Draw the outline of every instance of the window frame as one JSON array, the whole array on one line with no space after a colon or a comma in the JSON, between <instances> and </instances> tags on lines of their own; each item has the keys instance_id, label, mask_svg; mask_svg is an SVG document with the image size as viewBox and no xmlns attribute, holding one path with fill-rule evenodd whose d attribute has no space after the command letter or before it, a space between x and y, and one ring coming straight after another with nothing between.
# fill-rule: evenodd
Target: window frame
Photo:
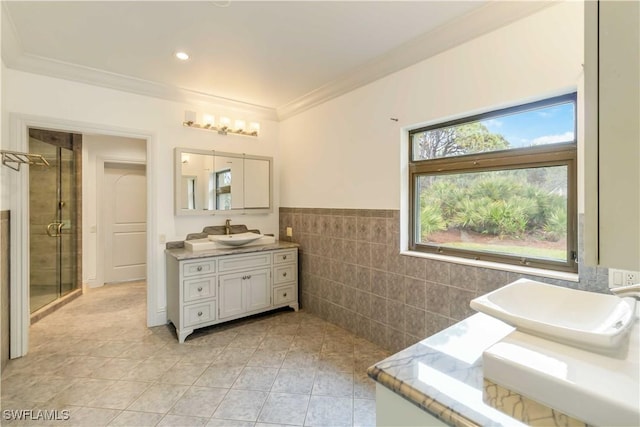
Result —
<instances>
[{"instance_id":1,"label":"window frame","mask_svg":"<svg viewBox=\"0 0 640 427\"><path fill-rule=\"evenodd\" d=\"M419 252L428 253L557 271L578 273L577 255L578 251L577 220L577 111L576 92L561 96L435 124L408 131L409 143L408 182L409 196L409 250ZM567 261L558 261L503 254L446 247L418 242L418 229L417 225L419 200L420 195L416 193L417 176L428 175L433 176L453 174L524 169L534 167L550 167L553 166L567 166ZM574 138L572 142L556 143L530 147L516 148L423 160L413 160L413 135L430 130L467 123L567 102L574 102Z\"/></svg>"}]
</instances>

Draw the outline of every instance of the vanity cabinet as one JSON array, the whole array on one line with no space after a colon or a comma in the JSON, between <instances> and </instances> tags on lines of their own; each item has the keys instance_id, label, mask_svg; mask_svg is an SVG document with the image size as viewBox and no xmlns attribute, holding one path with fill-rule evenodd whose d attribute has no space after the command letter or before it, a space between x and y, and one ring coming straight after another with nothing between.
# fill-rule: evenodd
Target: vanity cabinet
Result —
<instances>
[{"instance_id":1,"label":"vanity cabinet","mask_svg":"<svg viewBox=\"0 0 640 427\"><path fill-rule=\"evenodd\" d=\"M246 313L264 309L270 307L271 303L269 280L271 271L268 269L261 269L229 274L220 276L219 280L220 286L220 319L224 319Z\"/></svg>"},{"instance_id":2,"label":"vanity cabinet","mask_svg":"<svg viewBox=\"0 0 640 427\"><path fill-rule=\"evenodd\" d=\"M297 265L297 250L279 251L274 254L273 281L273 298L274 304L278 305L287 304L297 300L297 287L298 281L297 274L298 270Z\"/></svg>"},{"instance_id":3,"label":"vanity cabinet","mask_svg":"<svg viewBox=\"0 0 640 427\"><path fill-rule=\"evenodd\" d=\"M196 329L282 307L289 306L298 311L297 248L265 250L263 248L255 252L223 255L204 257L193 259L179 259L171 250L167 250L166 261L167 283L167 319L175 326L178 339L181 343ZM181 250L180 255L187 251Z\"/></svg>"}]
</instances>

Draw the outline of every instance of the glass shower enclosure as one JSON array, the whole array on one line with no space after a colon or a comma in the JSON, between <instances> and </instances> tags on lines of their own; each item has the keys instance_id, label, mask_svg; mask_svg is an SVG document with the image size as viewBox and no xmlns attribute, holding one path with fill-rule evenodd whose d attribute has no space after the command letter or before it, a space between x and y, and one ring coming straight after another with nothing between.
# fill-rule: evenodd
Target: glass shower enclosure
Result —
<instances>
[{"instance_id":1,"label":"glass shower enclosure","mask_svg":"<svg viewBox=\"0 0 640 427\"><path fill-rule=\"evenodd\" d=\"M79 288L80 243L79 239L80 199L79 193L80 183L81 136L68 133L36 129L29 129L29 152L43 155L50 166L32 166L29 171L30 253L30 312L33 313L55 302Z\"/></svg>"}]
</instances>

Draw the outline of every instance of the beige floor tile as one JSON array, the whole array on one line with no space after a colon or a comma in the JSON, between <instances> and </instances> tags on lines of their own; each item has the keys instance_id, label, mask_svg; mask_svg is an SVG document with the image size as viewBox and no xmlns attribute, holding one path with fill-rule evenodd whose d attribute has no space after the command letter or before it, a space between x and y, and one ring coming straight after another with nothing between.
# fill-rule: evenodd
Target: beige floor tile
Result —
<instances>
[{"instance_id":1,"label":"beige floor tile","mask_svg":"<svg viewBox=\"0 0 640 427\"><path fill-rule=\"evenodd\" d=\"M176 403L170 411L171 414L182 415L187 415L199 417L210 418L213 414L220 403L224 398L229 390L225 388L190 387L180 399Z\"/></svg>"},{"instance_id":2,"label":"beige floor tile","mask_svg":"<svg viewBox=\"0 0 640 427\"><path fill-rule=\"evenodd\" d=\"M64 422L64 425L93 427L104 426L108 425L120 412L119 410L83 407L71 413L68 422Z\"/></svg>"},{"instance_id":3,"label":"beige floor tile","mask_svg":"<svg viewBox=\"0 0 640 427\"><path fill-rule=\"evenodd\" d=\"M93 407L116 409L124 409L131 405L142 393L150 387L150 384L145 382L121 381L116 381L104 390L92 400L87 405Z\"/></svg>"},{"instance_id":4,"label":"beige floor tile","mask_svg":"<svg viewBox=\"0 0 640 427\"><path fill-rule=\"evenodd\" d=\"M271 389L272 392L283 393L311 394L315 378L316 370L312 369L280 369Z\"/></svg>"},{"instance_id":5,"label":"beige floor tile","mask_svg":"<svg viewBox=\"0 0 640 427\"><path fill-rule=\"evenodd\" d=\"M182 396L188 388L187 386L183 386L167 384L152 384L146 391L127 408L128 410L137 411L163 413L167 413L171 408Z\"/></svg>"},{"instance_id":6,"label":"beige floor tile","mask_svg":"<svg viewBox=\"0 0 640 427\"><path fill-rule=\"evenodd\" d=\"M214 365L206 369L195 383L194 385L208 387L231 388L235 381L242 371L242 366Z\"/></svg>"},{"instance_id":7,"label":"beige floor tile","mask_svg":"<svg viewBox=\"0 0 640 427\"><path fill-rule=\"evenodd\" d=\"M335 371L318 371L314 383L312 393L314 395L341 397L353 397L353 374L349 372Z\"/></svg>"},{"instance_id":8,"label":"beige floor tile","mask_svg":"<svg viewBox=\"0 0 640 427\"><path fill-rule=\"evenodd\" d=\"M111 379L115 380L122 379L138 365L143 361L135 359L109 358L100 368L91 373L91 378Z\"/></svg>"},{"instance_id":9,"label":"beige floor tile","mask_svg":"<svg viewBox=\"0 0 640 427\"><path fill-rule=\"evenodd\" d=\"M90 355L100 357L118 357L126 350L130 347L132 343L127 341L100 341L98 345L90 351Z\"/></svg>"},{"instance_id":10,"label":"beige floor tile","mask_svg":"<svg viewBox=\"0 0 640 427\"><path fill-rule=\"evenodd\" d=\"M264 336L262 335L239 334L228 344L228 348L247 348L256 349L260 345L263 340Z\"/></svg>"},{"instance_id":11,"label":"beige floor tile","mask_svg":"<svg viewBox=\"0 0 640 427\"><path fill-rule=\"evenodd\" d=\"M269 391L275 379L278 372L277 368L251 367L247 366L242 371L234 383L232 387L234 389Z\"/></svg>"},{"instance_id":12,"label":"beige floor tile","mask_svg":"<svg viewBox=\"0 0 640 427\"><path fill-rule=\"evenodd\" d=\"M140 427L152 427L157 425L163 417L163 415L154 413L130 411L123 411L114 419L109 424L109 426L116 426L129 427L133 426Z\"/></svg>"},{"instance_id":13,"label":"beige floor tile","mask_svg":"<svg viewBox=\"0 0 640 427\"><path fill-rule=\"evenodd\" d=\"M50 401L50 403L57 404L65 404L82 406L86 405L98 395L110 386L116 382L112 380L93 379L79 378L68 387L54 396Z\"/></svg>"},{"instance_id":14,"label":"beige floor tile","mask_svg":"<svg viewBox=\"0 0 640 427\"><path fill-rule=\"evenodd\" d=\"M353 399L349 398L344 398L323 396L311 396L308 410L304 425L306 426L323 427L330 426L335 427L352 425L353 411Z\"/></svg>"},{"instance_id":15,"label":"beige floor tile","mask_svg":"<svg viewBox=\"0 0 640 427\"><path fill-rule=\"evenodd\" d=\"M140 362L130 369L122 378L123 379L135 381L155 381L159 379L171 369L176 363L175 359L153 359L149 358Z\"/></svg>"},{"instance_id":16,"label":"beige floor tile","mask_svg":"<svg viewBox=\"0 0 640 427\"><path fill-rule=\"evenodd\" d=\"M193 385L207 368L209 364L199 364L179 362L161 376L158 381L164 383L183 385Z\"/></svg>"},{"instance_id":17,"label":"beige floor tile","mask_svg":"<svg viewBox=\"0 0 640 427\"><path fill-rule=\"evenodd\" d=\"M365 372L361 372L354 374L354 398L359 399L375 399L375 381L370 378Z\"/></svg>"},{"instance_id":18,"label":"beige floor tile","mask_svg":"<svg viewBox=\"0 0 640 427\"><path fill-rule=\"evenodd\" d=\"M293 425L303 426L310 397L309 395L296 394L270 393L262 409L258 418L258 422Z\"/></svg>"},{"instance_id":19,"label":"beige floor tile","mask_svg":"<svg viewBox=\"0 0 640 427\"><path fill-rule=\"evenodd\" d=\"M258 349L274 350L289 350L294 338L294 335L273 335L265 337Z\"/></svg>"},{"instance_id":20,"label":"beige floor tile","mask_svg":"<svg viewBox=\"0 0 640 427\"><path fill-rule=\"evenodd\" d=\"M112 425L116 426L203 425L214 427L265 427L301 425L334 426L375 424L375 384L366 374L366 368L387 357L388 353L366 340L305 312L278 312L195 331L184 344L178 344L172 324L146 328L145 286L143 282L137 285L112 285L90 290L81 297L34 324L31 329L29 354L21 359L11 360L2 372L1 409L68 409L72 418L72 422L54 422L50 425ZM31 422L3 421L3 425L35 425Z\"/></svg>"},{"instance_id":21,"label":"beige floor tile","mask_svg":"<svg viewBox=\"0 0 640 427\"><path fill-rule=\"evenodd\" d=\"M354 427L376 427L376 405L374 399L354 399L353 404L353 423Z\"/></svg>"},{"instance_id":22,"label":"beige floor tile","mask_svg":"<svg viewBox=\"0 0 640 427\"><path fill-rule=\"evenodd\" d=\"M320 354L318 353L304 351L298 350L295 351L291 350L286 355L281 368L290 369L296 369L300 368L313 369L317 368L319 366Z\"/></svg>"},{"instance_id":23,"label":"beige floor tile","mask_svg":"<svg viewBox=\"0 0 640 427\"><path fill-rule=\"evenodd\" d=\"M227 348L222 351L212 363L213 364L223 364L228 365L243 366L250 360L254 353L255 353L256 349L252 348Z\"/></svg>"},{"instance_id":24,"label":"beige floor tile","mask_svg":"<svg viewBox=\"0 0 640 427\"><path fill-rule=\"evenodd\" d=\"M353 353L323 353L320 355L319 368L320 370L353 372L354 368L354 357Z\"/></svg>"},{"instance_id":25,"label":"beige floor tile","mask_svg":"<svg viewBox=\"0 0 640 427\"><path fill-rule=\"evenodd\" d=\"M59 368L54 374L61 376L86 378L91 377L93 373L99 371L101 368L109 359L101 357L87 356L79 356L75 357L68 357L67 363Z\"/></svg>"},{"instance_id":26,"label":"beige floor tile","mask_svg":"<svg viewBox=\"0 0 640 427\"><path fill-rule=\"evenodd\" d=\"M279 350L257 349L253 354L246 364L249 366L259 366L264 367L279 368L282 364L287 353L287 350Z\"/></svg>"},{"instance_id":27,"label":"beige floor tile","mask_svg":"<svg viewBox=\"0 0 640 427\"><path fill-rule=\"evenodd\" d=\"M28 374L15 374L2 379L2 382L0 390L1 394L0 395L2 400L25 400L25 397L29 398L29 391L32 390L38 378Z\"/></svg>"},{"instance_id":28,"label":"beige floor tile","mask_svg":"<svg viewBox=\"0 0 640 427\"><path fill-rule=\"evenodd\" d=\"M246 421L256 421L258 416L269 393L259 391L243 390L235 390L231 389L227 394L214 413L213 418Z\"/></svg>"},{"instance_id":29,"label":"beige floor tile","mask_svg":"<svg viewBox=\"0 0 640 427\"><path fill-rule=\"evenodd\" d=\"M209 364L218 358L219 354L225 349L218 347L214 348L210 348L205 346L197 346L180 344L185 350L185 351L180 360L181 363L205 364Z\"/></svg>"},{"instance_id":30,"label":"beige floor tile","mask_svg":"<svg viewBox=\"0 0 640 427\"><path fill-rule=\"evenodd\" d=\"M250 421L231 420L227 419L223 419L211 418L205 427L254 427L254 422Z\"/></svg>"},{"instance_id":31,"label":"beige floor tile","mask_svg":"<svg viewBox=\"0 0 640 427\"><path fill-rule=\"evenodd\" d=\"M205 426L209 420L207 418L193 417L195 416L177 415L169 414L164 416L161 421L156 425L161 426L174 426L178 427Z\"/></svg>"}]
</instances>

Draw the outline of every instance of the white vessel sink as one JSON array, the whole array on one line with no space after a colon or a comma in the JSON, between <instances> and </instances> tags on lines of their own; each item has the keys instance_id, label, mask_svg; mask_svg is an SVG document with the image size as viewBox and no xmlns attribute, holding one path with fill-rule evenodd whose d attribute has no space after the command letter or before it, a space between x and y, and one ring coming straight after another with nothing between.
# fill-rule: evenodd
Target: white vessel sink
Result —
<instances>
[{"instance_id":1,"label":"white vessel sink","mask_svg":"<svg viewBox=\"0 0 640 427\"><path fill-rule=\"evenodd\" d=\"M241 246L255 241L262 238L264 236L261 234L248 232L244 233L233 234L223 235L208 235L209 240L225 245L232 246Z\"/></svg>"},{"instance_id":2,"label":"white vessel sink","mask_svg":"<svg viewBox=\"0 0 640 427\"><path fill-rule=\"evenodd\" d=\"M623 299L615 296L575 290L546 284L526 279L520 279L506 286L472 300L470 304L472 308L501 320L515 327L519 330L548 339L594 351L613 351L627 341L629 330L635 319L634 311L635 301L629 298Z\"/></svg>"}]
</instances>

